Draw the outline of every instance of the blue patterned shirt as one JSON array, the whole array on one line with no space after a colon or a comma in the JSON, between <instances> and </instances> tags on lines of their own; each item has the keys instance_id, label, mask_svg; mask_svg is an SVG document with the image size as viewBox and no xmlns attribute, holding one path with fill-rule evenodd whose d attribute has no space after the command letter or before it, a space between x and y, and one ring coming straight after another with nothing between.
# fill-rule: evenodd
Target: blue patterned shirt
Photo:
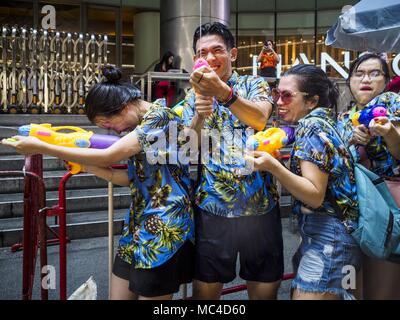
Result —
<instances>
[{"instance_id":1,"label":"blue patterned shirt","mask_svg":"<svg viewBox=\"0 0 400 320\"><path fill-rule=\"evenodd\" d=\"M381 176L393 176L397 173L393 170L399 166L400 161L395 159L390 153L383 137L380 136L376 137L372 137L368 144L365 147L366 156L371 161L371 165L370 169L378 175ZM385 106L387 110L389 120L395 123L395 125L399 125L400 119L400 95L390 92L386 92L376 97L365 106L380 105ZM357 110L350 110L339 115L337 123L338 129L342 136L345 142L348 142L352 136L354 128L351 121L351 116ZM351 145L350 149L358 162L361 159L358 151L358 147Z\"/></svg>"},{"instance_id":2,"label":"blue patterned shirt","mask_svg":"<svg viewBox=\"0 0 400 320\"><path fill-rule=\"evenodd\" d=\"M331 203L335 201L340 210L344 214L342 220L347 222L350 226L355 227L359 217L354 167L350 153L340 138L338 132L334 132L323 120L327 121L334 129L336 126L332 118L331 110L326 108L316 108L305 117L300 120L296 130L296 137L291 154L290 165L291 171L298 175L302 175L300 165L300 161L308 161L314 164L323 172L329 174L328 185L323 203L321 207L317 209L311 209L306 205L297 200L295 201L294 212L296 213L300 212L300 207L303 206L309 209L325 214L329 213L335 215L334 205Z\"/></svg>"},{"instance_id":3,"label":"blue patterned shirt","mask_svg":"<svg viewBox=\"0 0 400 320\"><path fill-rule=\"evenodd\" d=\"M153 103L141 122L135 130L138 140L142 148L141 152L130 159L128 163L128 171L132 201L124 223L123 232L119 242L118 254L122 259L138 268L153 268L159 266L172 257L186 240L193 241L194 235L193 213L190 200L191 190L188 167L178 164L149 164L149 156L156 156L163 151L165 156L174 155L176 146L170 143L169 131L172 124L177 124L179 131L184 128L181 120L176 113L165 107L165 99L160 99ZM165 149L155 148L152 142L154 136L160 137L165 134L167 143Z\"/></svg>"},{"instance_id":4,"label":"blue patterned shirt","mask_svg":"<svg viewBox=\"0 0 400 320\"><path fill-rule=\"evenodd\" d=\"M247 139L254 132L250 127L243 123L227 108L220 104L214 98L214 113L205 120L204 129L209 130L210 142L205 144L209 148L204 152L204 143L202 147L203 156L202 161L203 166L200 184L196 193L196 204L203 210L215 215L230 217L259 215L267 213L276 205L277 195L276 188L269 173L257 172L246 175L237 174L237 170L245 167L243 155ZM227 83L235 91L237 95L251 101L271 101L269 87L262 77L240 76L234 71ZM190 126L195 113L195 94L192 88L186 96L183 106L183 120L186 127Z\"/></svg>"}]
</instances>

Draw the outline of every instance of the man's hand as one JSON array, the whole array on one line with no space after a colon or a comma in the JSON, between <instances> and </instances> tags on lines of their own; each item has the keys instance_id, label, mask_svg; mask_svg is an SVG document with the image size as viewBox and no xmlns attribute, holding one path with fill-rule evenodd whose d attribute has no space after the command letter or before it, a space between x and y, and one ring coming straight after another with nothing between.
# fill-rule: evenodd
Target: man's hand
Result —
<instances>
[{"instance_id":1,"label":"man's hand","mask_svg":"<svg viewBox=\"0 0 400 320\"><path fill-rule=\"evenodd\" d=\"M213 98L209 96L205 96L198 94L196 95L195 106L196 112L200 118L206 118L209 116L213 113Z\"/></svg>"},{"instance_id":2,"label":"man's hand","mask_svg":"<svg viewBox=\"0 0 400 320\"><path fill-rule=\"evenodd\" d=\"M353 144L364 145L364 146L367 145L371 138L371 136L367 128L363 125L358 125L360 126L356 126L353 131L353 137L352 135L351 141Z\"/></svg>"},{"instance_id":3,"label":"man's hand","mask_svg":"<svg viewBox=\"0 0 400 320\"><path fill-rule=\"evenodd\" d=\"M209 67L203 66L193 71L190 78L190 82L196 93L204 96L208 96L215 97L219 101L225 101L228 97L230 93L230 87L220 79L218 75Z\"/></svg>"},{"instance_id":4,"label":"man's hand","mask_svg":"<svg viewBox=\"0 0 400 320\"><path fill-rule=\"evenodd\" d=\"M21 154L25 155L29 155L38 154L42 153L42 149L46 144L37 138L31 136L27 137L21 136L13 136L15 137L1 140L1 144L15 148L16 151Z\"/></svg>"}]
</instances>

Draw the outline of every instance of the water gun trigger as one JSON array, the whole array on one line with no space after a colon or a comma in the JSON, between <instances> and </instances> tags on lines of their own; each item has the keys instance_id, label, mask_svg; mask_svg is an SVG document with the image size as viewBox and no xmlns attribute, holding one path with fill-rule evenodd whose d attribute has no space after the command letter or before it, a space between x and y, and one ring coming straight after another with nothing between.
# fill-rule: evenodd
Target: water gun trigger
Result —
<instances>
[{"instance_id":1,"label":"water gun trigger","mask_svg":"<svg viewBox=\"0 0 400 320\"><path fill-rule=\"evenodd\" d=\"M82 172L82 168L80 164L68 161L66 161L66 164L70 173L74 175L79 173Z\"/></svg>"}]
</instances>

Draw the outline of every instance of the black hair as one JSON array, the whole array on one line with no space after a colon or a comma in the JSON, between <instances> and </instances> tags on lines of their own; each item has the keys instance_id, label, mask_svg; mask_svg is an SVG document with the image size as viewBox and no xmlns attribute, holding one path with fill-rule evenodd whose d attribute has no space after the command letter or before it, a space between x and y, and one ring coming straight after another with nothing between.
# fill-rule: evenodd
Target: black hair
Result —
<instances>
[{"instance_id":1,"label":"black hair","mask_svg":"<svg viewBox=\"0 0 400 320\"><path fill-rule=\"evenodd\" d=\"M193 49L196 54L196 49L197 41L199 40L200 36L200 30L201 32L201 36L210 35L216 35L221 36L228 50L229 50L235 47L235 41L233 36L231 32L228 27L223 24L219 22L215 22L211 23L206 23L198 27L195 31L193 39Z\"/></svg>"},{"instance_id":2,"label":"black hair","mask_svg":"<svg viewBox=\"0 0 400 320\"><path fill-rule=\"evenodd\" d=\"M171 56L174 57L174 55L171 51L167 51L163 56L160 61L159 64L161 68L164 62L166 66L166 70L168 71L169 69L173 69L173 64L169 64L168 60Z\"/></svg>"},{"instance_id":3,"label":"black hair","mask_svg":"<svg viewBox=\"0 0 400 320\"><path fill-rule=\"evenodd\" d=\"M382 56L376 53L366 53L359 57L355 60L352 63L349 70L349 75L346 81L346 82L349 87L351 92L350 83L350 79L354 72L357 71L359 66L364 62L371 59L376 59L380 62L385 79L385 83L387 84L390 80L390 73L388 64Z\"/></svg>"},{"instance_id":4,"label":"black hair","mask_svg":"<svg viewBox=\"0 0 400 320\"><path fill-rule=\"evenodd\" d=\"M339 92L336 84L331 81L323 70L311 64L301 64L296 66L295 66L285 72L283 76L293 75L297 77L299 91L304 92L308 94L304 99L310 99L316 95L320 98L319 99L316 107L335 108L336 110L339 94Z\"/></svg>"},{"instance_id":5,"label":"black hair","mask_svg":"<svg viewBox=\"0 0 400 320\"><path fill-rule=\"evenodd\" d=\"M273 50L274 48L274 51L276 47L274 41L270 40L266 40L265 42L264 40L264 44L265 46L268 45L268 42L271 42Z\"/></svg>"},{"instance_id":6,"label":"black hair","mask_svg":"<svg viewBox=\"0 0 400 320\"><path fill-rule=\"evenodd\" d=\"M122 74L119 68L109 65L107 65L102 68L102 73L105 79L106 80L91 87L85 100L85 108L88 119L93 122L96 116L112 116L120 113L125 106L129 103L133 103L141 97L141 91L136 87L128 83L121 83L120 81Z\"/></svg>"}]
</instances>

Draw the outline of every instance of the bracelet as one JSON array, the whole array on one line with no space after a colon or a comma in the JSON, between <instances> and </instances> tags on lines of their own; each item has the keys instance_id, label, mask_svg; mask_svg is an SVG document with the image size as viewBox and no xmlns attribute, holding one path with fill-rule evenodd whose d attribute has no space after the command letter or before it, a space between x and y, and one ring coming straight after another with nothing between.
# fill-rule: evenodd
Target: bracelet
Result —
<instances>
[{"instance_id":1,"label":"bracelet","mask_svg":"<svg viewBox=\"0 0 400 320\"><path fill-rule=\"evenodd\" d=\"M234 88L230 87L230 92L226 100L222 101L219 101L218 99L219 104L223 105L230 101L232 97L233 93L233 89Z\"/></svg>"},{"instance_id":2,"label":"bracelet","mask_svg":"<svg viewBox=\"0 0 400 320\"><path fill-rule=\"evenodd\" d=\"M237 96L234 92L233 87L230 87L230 92L228 98L224 101L222 102L218 101L219 103L220 104L227 108L228 108L236 101L238 97Z\"/></svg>"}]
</instances>

